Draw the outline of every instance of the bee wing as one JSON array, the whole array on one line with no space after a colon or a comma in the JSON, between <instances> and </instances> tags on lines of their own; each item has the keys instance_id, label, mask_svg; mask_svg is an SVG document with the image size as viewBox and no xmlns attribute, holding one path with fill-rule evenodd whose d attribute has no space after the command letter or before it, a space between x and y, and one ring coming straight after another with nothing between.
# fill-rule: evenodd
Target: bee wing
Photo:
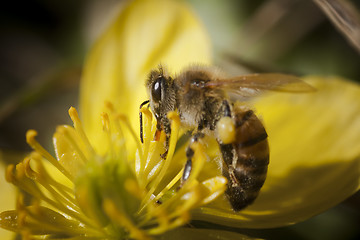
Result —
<instances>
[{"instance_id":1,"label":"bee wing","mask_svg":"<svg viewBox=\"0 0 360 240\"><path fill-rule=\"evenodd\" d=\"M265 74L257 74L243 75L225 79L220 79L211 81L206 83L204 87L213 88L220 88L224 90L233 95L237 95L241 98L242 97L246 98L256 96L266 90L286 92L300 93L307 92L311 92L316 90L315 88L303 81L297 77L292 75L273 73L269 73Z\"/></svg>"}]
</instances>

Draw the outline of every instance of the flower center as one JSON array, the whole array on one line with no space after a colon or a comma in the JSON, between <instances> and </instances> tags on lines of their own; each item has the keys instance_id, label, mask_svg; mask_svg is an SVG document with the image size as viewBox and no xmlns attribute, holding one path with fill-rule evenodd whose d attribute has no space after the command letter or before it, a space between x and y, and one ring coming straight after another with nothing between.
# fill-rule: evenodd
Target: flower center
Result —
<instances>
[{"instance_id":1,"label":"flower center","mask_svg":"<svg viewBox=\"0 0 360 240\"><path fill-rule=\"evenodd\" d=\"M152 140L157 128L151 113L147 108L140 109L144 116L144 143L142 144L133 130L127 117L116 113L111 104L107 103L108 113L102 113L103 130L107 137L107 152L101 155L95 152L84 131L76 110L72 108L68 111L75 127L59 126L53 137L56 157L48 153L36 140L37 131L29 130L27 134L27 142L35 151L15 166L11 165L7 168L6 179L28 194L19 196L16 210L1 212L0 227L20 233L24 236L55 236L112 239L126 238L145 239L183 225L190 221L190 210L209 202L225 191L226 180L222 177L215 177L199 183L198 178L207 157L201 144L195 142L192 147L195 151L191 175L179 190L179 181L182 175L185 156L181 151L175 152L180 126L180 119L176 112L168 113L172 132L167 156L164 160L164 132L158 141ZM136 150L127 149L126 144L133 137ZM26 195L30 197L30 204L24 200Z\"/></svg>"}]
</instances>

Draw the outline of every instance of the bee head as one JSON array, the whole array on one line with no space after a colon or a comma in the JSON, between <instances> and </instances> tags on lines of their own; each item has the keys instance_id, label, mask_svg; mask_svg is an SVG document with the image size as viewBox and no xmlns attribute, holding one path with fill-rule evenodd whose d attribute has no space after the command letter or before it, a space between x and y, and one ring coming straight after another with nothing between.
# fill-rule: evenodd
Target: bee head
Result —
<instances>
[{"instance_id":1,"label":"bee head","mask_svg":"<svg viewBox=\"0 0 360 240\"><path fill-rule=\"evenodd\" d=\"M150 105L151 109L155 116L158 122L161 122L163 118L166 118L166 114L170 111L175 110L175 90L173 86L173 80L164 70L161 65L159 68L150 72L146 85L150 99Z\"/></svg>"}]
</instances>

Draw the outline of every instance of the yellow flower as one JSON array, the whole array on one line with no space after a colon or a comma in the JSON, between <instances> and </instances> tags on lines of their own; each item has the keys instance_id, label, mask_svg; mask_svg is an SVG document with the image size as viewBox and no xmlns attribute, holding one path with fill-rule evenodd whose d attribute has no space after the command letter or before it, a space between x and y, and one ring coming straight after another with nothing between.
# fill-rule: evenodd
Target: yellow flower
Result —
<instances>
[{"instance_id":1,"label":"yellow flower","mask_svg":"<svg viewBox=\"0 0 360 240\"><path fill-rule=\"evenodd\" d=\"M337 204L359 189L360 140L357 133L360 129L359 105L360 87L343 79L326 79L319 77L311 77L303 79L316 87L318 92L300 95L282 93L267 95L254 102L257 114L261 117L268 132L271 152L268 178L258 198L253 205L238 213L232 211L223 193L227 182L218 169L219 154L216 148L207 148L199 142L191 146L195 149L194 164L191 176L182 188L178 189L180 179L185 161L185 144L177 146L177 138L181 135L179 118L176 113L169 113L172 130L169 153L164 161L160 156L164 150L164 136L157 142L152 141L155 130L154 120L149 110L143 107L144 123L144 144L140 143L138 137L138 106L146 99L144 81L149 70L161 63L166 64L173 74L192 63L211 64L211 58L209 41L201 25L183 2L166 0L134 0L125 7L92 49L85 64L80 97L81 123L74 108L69 110L75 127L60 126L54 135L55 159L35 141L36 132L30 130L27 135L28 143L36 150L15 167L10 165L7 170L7 179L32 196L31 202L19 196L15 210L6 211L0 214L0 227L20 233L26 238L40 239L45 235L52 239L146 239L150 238L169 239L184 238L197 239L201 236L216 239L244 239L248 237L224 231L203 230L181 227L192 219L197 219L224 225L246 228L267 228L287 225L304 220Z\"/></svg>"},{"instance_id":2,"label":"yellow flower","mask_svg":"<svg viewBox=\"0 0 360 240\"><path fill-rule=\"evenodd\" d=\"M223 193L226 185L226 178L219 176L200 180L198 177L207 158L201 144L195 142L192 147L195 151L192 177L177 191L179 180L182 174L182 155L179 151L174 155L180 122L177 113L169 113L172 131L169 151L165 160L160 157L164 149L164 136L158 141L151 141L155 131L151 113L147 109L143 109L144 119L144 144L141 145L127 117L116 112L114 106L101 99L101 111L95 108L88 114L100 120L94 122L100 125L94 129L84 129L75 109L71 107L69 114L75 126L59 126L54 135L53 140L56 157L48 153L35 139L37 133L30 129L27 134L27 142L34 150L20 164L7 166L6 179L28 195L20 194L16 203L16 210L3 211L0 216L0 227L22 235L24 239L40 239L44 238L59 239L65 238L80 239L149 239L186 224L190 219L190 210L210 202ZM144 58L149 66L141 62L134 68L127 69L152 68L152 63L147 57L162 58L179 66L191 60L181 56L183 46L195 54L190 58L205 63L209 58L206 36L196 30L201 28L187 6L181 3L165 1L134 1L125 8L122 13L109 30L111 39L114 27L129 22L129 34L121 37L134 36L131 29L148 31L152 29L144 25L144 21L127 21L130 17L143 16L144 20L157 22L156 30L161 32L153 35L155 40L145 34L143 39L157 42L159 37L166 43L170 41L170 46L178 45L178 49L169 48L169 53L162 55L162 51L149 53ZM139 71L121 71L120 79L131 81L129 77L144 78ZM126 91L120 91L115 94L129 106L130 101L123 96L131 94ZM86 73L93 61L90 55L84 75L84 87L89 79ZM147 16L149 7L165 13ZM185 229L185 233L195 236L199 234ZM168 27L178 23L180 28L174 29ZM126 148L132 137L135 143ZM82 108L86 116L87 105ZM172 55L181 57L171 60ZM229 237L235 234L223 233ZM128 48L139 49L136 45ZM120 86L125 90L129 86ZM97 45L93 49L96 54ZM30 195L30 203L26 198ZM198 39L193 42L192 37ZM115 105L120 103L114 100ZM97 67L102 66L96 62Z\"/></svg>"},{"instance_id":3,"label":"yellow flower","mask_svg":"<svg viewBox=\"0 0 360 240\"><path fill-rule=\"evenodd\" d=\"M140 146L139 139L134 139L139 146L133 159L127 159L126 152L123 130L128 130L133 134L126 117L115 113L112 106L108 104L109 114L102 113L103 129L107 136L108 149L104 155L98 155L88 140L75 109L71 108L68 112L74 123L74 128L67 126L59 126L53 139L56 154L56 158L52 157L35 139L37 133L33 130L29 130L27 134L27 142L35 150L19 164L8 166L6 173L6 180L32 196L32 204L26 203L22 194L18 199L15 210L6 211L0 214L0 227L19 233L25 238L40 238L46 236L52 239L60 238L93 239L149 239L153 235L158 235L187 223L190 218L190 210L213 200L225 190L226 180L222 177L215 177L198 182L198 176L206 159L203 148L199 143L192 146L195 150L193 174L180 190L176 191L177 183L182 173L182 168L176 168L176 162L180 157L178 152L173 158L180 123L179 116L175 113L170 114L173 133L170 140L170 147L168 155L165 161L160 157L164 141L151 141L149 136L154 134L156 130L151 123L151 114L145 110L145 132L144 145ZM49 162L53 166L47 166ZM57 169L48 170L52 167Z\"/></svg>"}]
</instances>

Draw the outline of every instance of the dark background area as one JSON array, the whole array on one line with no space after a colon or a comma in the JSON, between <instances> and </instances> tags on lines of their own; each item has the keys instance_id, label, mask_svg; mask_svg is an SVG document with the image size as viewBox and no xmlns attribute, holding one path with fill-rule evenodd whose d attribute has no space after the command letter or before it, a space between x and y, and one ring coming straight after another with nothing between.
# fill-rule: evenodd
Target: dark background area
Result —
<instances>
[{"instance_id":1,"label":"dark background area","mask_svg":"<svg viewBox=\"0 0 360 240\"><path fill-rule=\"evenodd\" d=\"M78 87L85 48L80 21L83 14L83 6L86 2L78 1L5 1L0 9L0 118L0 148L8 150L29 150L25 141L25 133L29 128L39 131L39 140L43 143L49 142L56 125L70 123L67 114L67 109L71 106L77 104Z\"/></svg>"}]
</instances>

